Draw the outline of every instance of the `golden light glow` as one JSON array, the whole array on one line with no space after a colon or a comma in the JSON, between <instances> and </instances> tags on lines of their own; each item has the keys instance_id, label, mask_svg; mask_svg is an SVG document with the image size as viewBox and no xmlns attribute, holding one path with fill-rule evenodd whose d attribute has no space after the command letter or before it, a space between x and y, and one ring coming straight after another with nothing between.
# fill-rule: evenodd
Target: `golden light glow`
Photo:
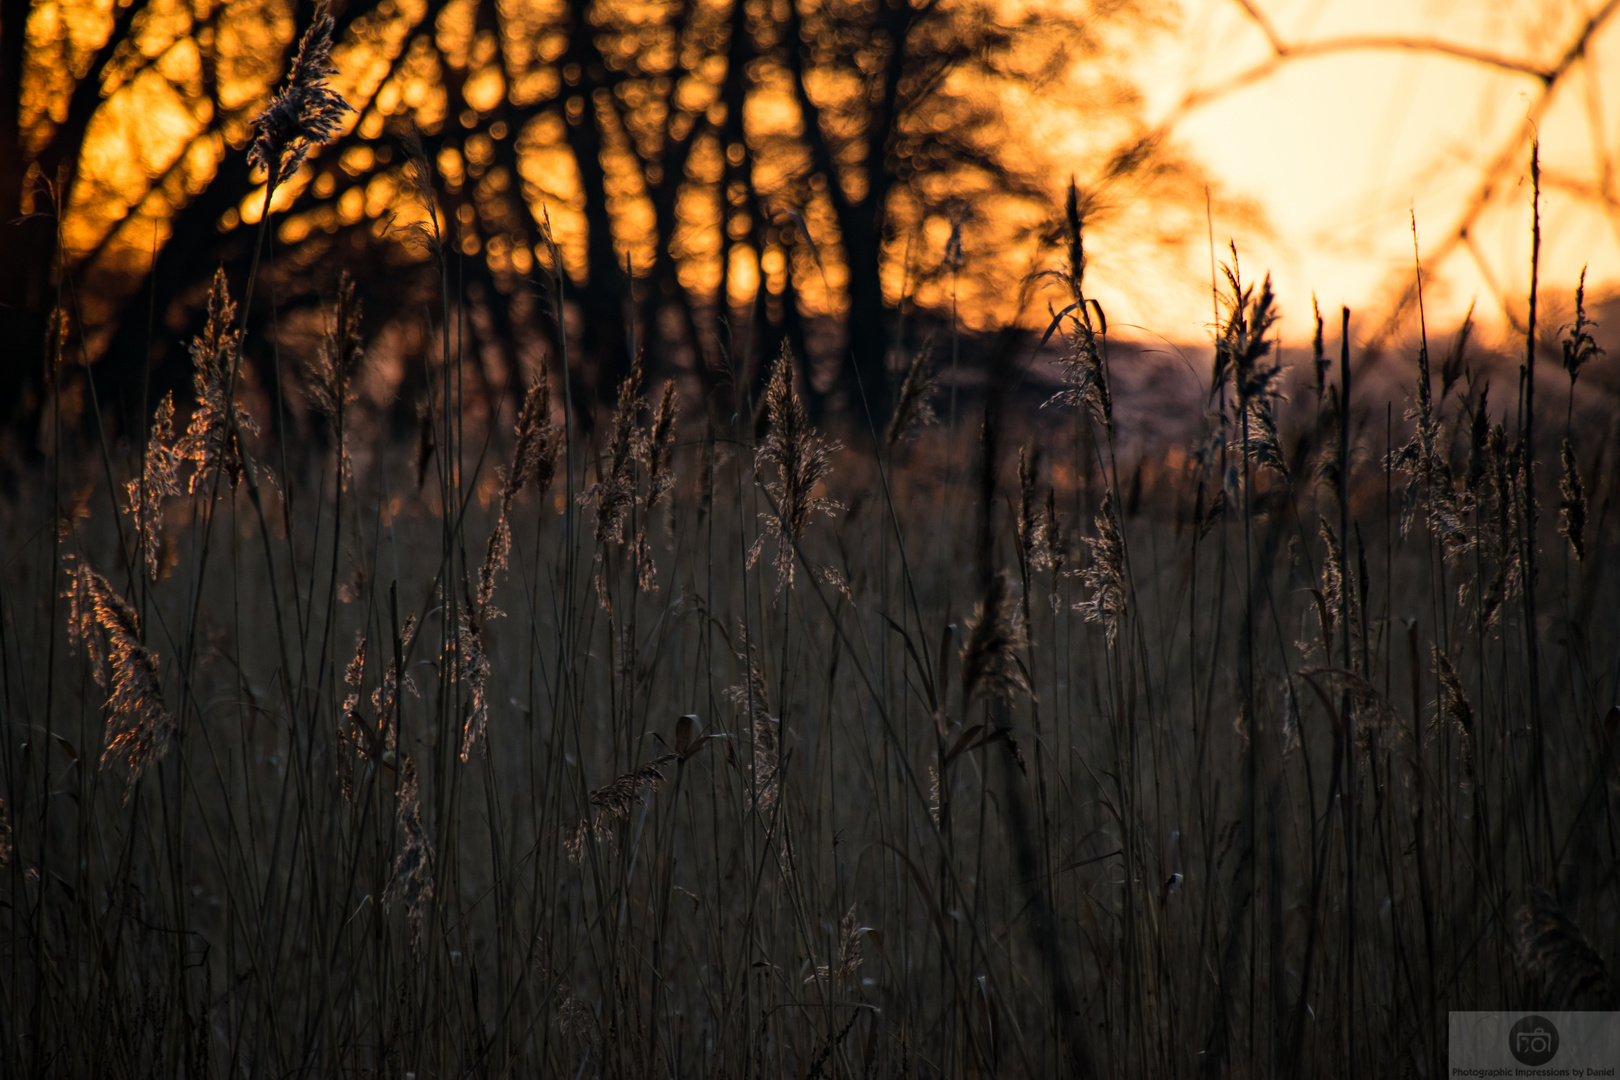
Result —
<instances>
[{"instance_id":1,"label":"golden light glow","mask_svg":"<svg viewBox=\"0 0 1620 1080\"><path fill-rule=\"evenodd\" d=\"M945 111L904 121L996 143L1048 191L1013 191L980 168L923 169L887 195L882 280L885 302L954 310L972 328L1045 317L1016 284L1052 261L1050 202L1071 174L1088 193L1088 283L1118 331L1196 340L1208 330L1208 235L1236 240L1250 273L1272 269L1294 334L1314 290L1325 306L1387 307L1411 263L1410 211L1433 264L1425 298L1442 322L1474 299L1511 317L1527 285L1523 129L1528 115L1541 135L1548 186L1543 280L1562 289L1589 263L1596 288L1620 277L1620 207L1612 169L1620 36L1602 24L1567 72L1546 80L1516 69L1551 66L1590 13L1578 4L1506 0L1430 4L1188 0L1177 22L1146 8L1138 20L1106 19L1072 41L1043 28L1093 13L1077 0L1000 0L1000 41L941 81ZM430 223L407 175L396 134L410 126L444 140L433 164L455 206L432 208L454 249L483 259L499 281L530 273L541 258L535 222L548 215L569 276L588 280L586 194L568 125L594 119L615 257L648 274L666 249L679 283L700 299L748 304L762 283L776 296L791 286L807 315L844 313L850 279L833 195L860 202L872 188L865 111L893 44L881 34L840 44L826 33L840 0L801 0L804 97L777 38L791 8L749 0L756 50L745 71L740 134L726 114L730 4L597 0L590 21L612 87L585 97L578 65L567 67L569 8L558 0L494 0L493 23L474 0L449 0L430 20L427 0L386 0L355 18L334 50L335 85L354 107L340 145L314 158L275 192L278 235L285 245L353 227L393 245L398 259L426 258L407 226ZM96 288L86 320L110 315L166 241L172 217L209 186L277 85L295 32L292 0L148 0L100 74L102 99L84 130L62 230L67 256ZM29 154L49 144L120 11L113 0L39 0L30 10L20 115ZM220 231L256 226L263 211L262 185L217 219ZM1154 132L1152 169L1121 169L1119 154L1140 131ZM822 176L805 134L812 105L834 169ZM675 145L678 175L665 177L664 155ZM1278 59L1276 47L1321 53ZM964 262L946 258L955 236Z\"/></svg>"}]
</instances>

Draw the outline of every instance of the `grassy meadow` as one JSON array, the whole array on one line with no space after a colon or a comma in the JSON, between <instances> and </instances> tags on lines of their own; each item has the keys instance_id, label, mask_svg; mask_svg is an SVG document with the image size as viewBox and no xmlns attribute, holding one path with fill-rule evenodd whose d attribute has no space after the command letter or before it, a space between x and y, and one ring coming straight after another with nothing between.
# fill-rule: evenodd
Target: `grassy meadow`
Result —
<instances>
[{"instance_id":1,"label":"grassy meadow","mask_svg":"<svg viewBox=\"0 0 1620 1080\"><path fill-rule=\"evenodd\" d=\"M1269 284L1226 276L1221 323L1174 407L1189 435L1146 437L1173 391L1130 370L1142 354L1109 345L1072 222L1056 368L1025 337L969 363L949 326L895 354L892 418L810 421L793 357L738 357L733 411L637 368L593 418L575 415L567 360L476 403L450 299L420 381L420 430L400 436L355 395L369 356L354 292L338 290L318 348L269 356L217 278L188 391L144 403L145 431L59 424L5 499L0 577L0 927L0 1073L9 1076L589 1077L1438 1076L1450 1009L1613 1007L1609 968L1620 940L1620 620L1614 553L1616 359L1598 351L1581 299L1530 355L1497 358L1450 331L1370 359L1337 317L1279 366ZM296 388L281 440L253 408ZM560 315L567 288L551 278L540 295Z\"/></svg>"}]
</instances>

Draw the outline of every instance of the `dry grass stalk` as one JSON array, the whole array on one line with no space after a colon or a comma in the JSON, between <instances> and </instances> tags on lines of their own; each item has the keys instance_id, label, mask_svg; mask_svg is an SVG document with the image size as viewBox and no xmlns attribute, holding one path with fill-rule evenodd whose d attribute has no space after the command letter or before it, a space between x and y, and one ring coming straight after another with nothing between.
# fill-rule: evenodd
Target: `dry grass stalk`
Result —
<instances>
[{"instance_id":1,"label":"dry grass stalk","mask_svg":"<svg viewBox=\"0 0 1620 1080\"><path fill-rule=\"evenodd\" d=\"M1476 783L1473 737L1473 710L1464 690L1459 674L1447 656L1435 645L1431 649L1434 669L1441 686L1441 695L1437 704L1440 721L1453 727L1461 743L1460 755L1468 789Z\"/></svg>"},{"instance_id":2,"label":"dry grass stalk","mask_svg":"<svg viewBox=\"0 0 1620 1080\"><path fill-rule=\"evenodd\" d=\"M1086 410L1096 422L1106 427L1112 427L1112 397L1095 329L1087 305L1082 303L1070 319L1072 327L1068 340L1069 349L1060 362L1067 386L1049 399L1043 406L1060 405L1072 406Z\"/></svg>"},{"instance_id":3,"label":"dry grass stalk","mask_svg":"<svg viewBox=\"0 0 1620 1080\"><path fill-rule=\"evenodd\" d=\"M593 1033L596 1026L596 1014L589 1004L570 989L558 1006L556 1017L558 1028L563 1035L584 1036Z\"/></svg>"},{"instance_id":4,"label":"dry grass stalk","mask_svg":"<svg viewBox=\"0 0 1620 1080\"><path fill-rule=\"evenodd\" d=\"M835 964L818 964L813 973L804 980L806 984L817 981L832 981L835 986L842 986L855 976L862 961L862 937L870 928L859 925L856 914L857 905L852 904L840 922L837 958Z\"/></svg>"},{"instance_id":5,"label":"dry grass stalk","mask_svg":"<svg viewBox=\"0 0 1620 1080\"><path fill-rule=\"evenodd\" d=\"M399 694L401 688L415 695L420 694L409 673L396 673L395 666L391 659L385 666L381 683L370 697L377 718L378 732L382 750L382 760L388 763L397 747ZM414 614L407 617L400 631L399 651L401 655L408 653L417 630L417 619ZM396 684L397 674L402 676Z\"/></svg>"},{"instance_id":6,"label":"dry grass stalk","mask_svg":"<svg viewBox=\"0 0 1620 1080\"><path fill-rule=\"evenodd\" d=\"M1081 573L1082 580L1091 593L1089 598L1077 602L1074 607L1087 621L1102 624L1111 647L1116 640L1120 621L1127 609L1123 536L1112 493L1108 491L1105 495L1095 521L1097 536L1084 538L1091 551L1091 562Z\"/></svg>"},{"instance_id":7,"label":"dry grass stalk","mask_svg":"<svg viewBox=\"0 0 1620 1080\"><path fill-rule=\"evenodd\" d=\"M1244 286L1235 245L1231 246L1232 262L1221 267L1228 286L1227 315L1216 340L1212 393L1229 379L1236 398L1236 414L1241 431L1233 437L1232 449L1245 456L1257 467L1268 468L1285 477L1288 471L1281 451L1273 404L1281 366L1266 359L1271 353L1270 333L1279 317L1269 275L1264 279L1257 297L1252 284Z\"/></svg>"},{"instance_id":8,"label":"dry grass stalk","mask_svg":"<svg viewBox=\"0 0 1620 1080\"><path fill-rule=\"evenodd\" d=\"M967 628L967 638L960 653L963 703L964 711L978 697L992 697L1010 701L1017 692L1030 692L1030 686L1020 655L1028 646L1028 638L1010 577L1004 572L993 577L983 600L976 606Z\"/></svg>"},{"instance_id":9,"label":"dry grass stalk","mask_svg":"<svg viewBox=\"0 0 1620 1080\"><path fill-rule=\"evenodd\" d=\"M1365 751L1384 747L1405 732L1398 713L1381 691L1358 674L1341 669L1308 667L1299 670L1301 676L1316 682L1332 695L1348 695L1356 721L1356 741Z\"/></svg>"},{"instance_id":10,"label":"dry grass stalk","mask_svg":"<svg viewBox=\"0 0 1620 1080\"><path fill-rule=\"evenodd\" d=\"M640 395L642 376L641 361L639 355L618 388L618 402L612 417L612 431L607 468L598 463L598 482L576 496L580 505L595 506L597 520L594 539L599 543L624 542L626 524L635 500L635 476L634 472L637 416L644 403Z\"/></svg>"},{"instance_id":11,"label":"dry grass stalk","mask_svg":"<svg viewBox=\"0 0 1620 1080\"><path fill-rule=\"evenodd\" d=\"M931 334L924 342L913 359L901 387L899 397L884 436L885 446L892 450L897 443L921 428L939 423L933 404L933 398L939 384L933 366L934 339Z\"/></svg>"},{"instance_id":12,"label":"dry grass stalk","mask_svg":"<svg viewBox=\"0 0 1620 1080\"><path fill-rule=\"evenodd\" d=\"M363 341L360 329L361 305L355 294L355 282L347 271L342 271L331 316L315 355L306 366L307 387L311 402L328 423L338 440L336 451L340 483L346 491L353 478L344 412L356 398L351 383L363 356Z\"/></svg>"},{"instance_id":13,"label":"dry grass stalk","mask_svg":"<svg viewBox=\"0 0 1620 1080\"><path fill-rule=\"evenodd\" d=\"M173 743L174 723L166 710L158 674L158 655L143 644L139 615L109 583L81 559L74 576L69 621L70 639L87 646L95 679L109 693L105 705L108 739L101 758L103 768L121 757L128 769L131 788L149 766L165 757Z\"/></svg>"},{"instance_id":14,"label":"dry grass stalk","mask_svg":"<svg viewBox=\"0 0 1620 1080\"><path fill-rule=\"evenodd\" d=\"M230 298L224 271L220 268L214 276L208 298L205 331L193 340L190 351L194 367L195 406L186 433L174 447L176 454L194 465L187 491L194 494L207 485L216 470L223 470L234 490L246 466L240 443L241 431L257 433L257 425L244 407L232 400L239 349L239 331L235 328L236 306Z\"/></svg>"},{"instance_id":15,"label":"dry grass stalk","mask_svg":"<svg viewBox=\"0 0 1620 1080\"><path fill-rule=\"evenodd\" d=\"M1605 962L1578 925L1559 907L1550 893L1539 887L1531 887L1529 902L1518 911L1516 942L1518 958L1525 971L1541 981L1546 997L1546 1008L1561 1008L1586 993L1600 993L1608 989L1609 978Z\"/></svg>"},{"instance_id":16,"label":"dry grass stalk","mask_svg":"<svg viewBox=\"0 0 1620 1080\"><path fill-rule=\"evenodd\" d=\"M178 469L183 459L174 446L173 424L175 412L172 392L165 395L157 407L148 437L141 477L127 483L128 510L134 518L139 544L150 574L155 579L160 571L159 558L162 542L163 498L180 495Z\"/></svg>"},{"instance_id":17,"label":"dry grass stalk","mask_svg":"<svg viewBox=\"0 0 1620 1080\"><path fill-rule=\"evenodd\" d=\"M418 404L417 415L417 435L414 459L417 487L419 491L424 486L428 467L433 460L437 448L436 435L436 426L430 397L426 397Z\"/></svg>"},{"instance_id":18,"label":"dry grass stalk","mask_svg":"<svg viewBox=\"0 0 1620 1080\"><path fill-rule=\"evenodd\" d=\"M1442 363L1441 374L1442 386L1440 400L1442 404L1460 379L1467 373L1466 356L1467 347L1475 328L1473 317L1475 305L1471 302L1455 335L1446 357Z\"/></svg>"},{"instance_id":19,"label":"dry grass stalk","mask_svg":"<svg viewBox=\"0 0 1620 1080\"><path fill-rule=\"evenodd\" d=\"M1212 389L1219 388L1228 377L1236 395L1240 414L1253 403L1271 395L1280 372L1278 364L1264 362L1271 349L1270 332L1279 317L1269 274L1264 278L1259 296L1255 296L1253 285L1243 285L1235 244L1231 248L1232 262L1221 267L1228 286L1226 319L1217 338Z\"/></svg>"},{"instance_id":20,"label":"dry grass stalk","mask_svg":"<svg viewBox=\"0 0 1620 1080\"><path fill-rule=\"evenodd\" d=\"M543 498L554 479L557 461L562 449L562 433L551 420L549 377L543 374L526 395L515 426L515 442L511 467L496 470L501 486L499 517L487 543L485 555L479 570L476 604L486 618L500 613L490 605L499 577L508 569L511 544L510 518L516 497L525 485L532 483L539 497Z\"/></svg>"},{"instance_id":21,"label":"dry grass stalk","mask_svg":"<svg viewBox=\"0 0 1620 1080\"><path fill-rule=\"evenodd\" d=\"M659 506L674 486L676 480L671 461L675 439L676 397L673 381L666 381L646 431L637 433L634 448L636 458L642 465L647 477L647 491L643 505L649 513Z\"/></svg>"},{"instance_id":22,"label":"dry grass stalk","mask_svg":"<svg viewBox=\"0 0 1620 1080\"><path fill-rule=\"evenodd\" d=\"M253 139L248 156L249 166L267 169L270 187L297 171L311 149L329 142L339 131L343 115L354 110L326 82L337 71L330 58L336 23L323 2L298 47L282 90L253 122Z\"/></svg>"},{"instance_id":23,"label":"dry grass stalk","mask_svg":"<svg viewBox=\"0 0 1620 1080\"><path fill-rule=\"evenodd\" d=\"M469 761L471 752L487 727L488 709L486 685L492 667L484 648L483 636L484 624L477 614L468 608L462 608L459 619L456 655L456 675L458 680L468 687L471 696L467 706L460 757L463 762Z\"/></svg>"},{"instance_id":24,"label":"dry grass stalk","mask_svg":"<svg viewBox=\"0 0 1620 1080\"><path fill-rule=\"evenodd\" d=\"M1558 531L1568 542L1577 561L1584 561L1586 554L1584 535L1587 513L1587 503L1571 438L1565 437L1562 442L1561 454L1560 515Z\"/></svg>"},{"instance_id":25,"label":"dry grass stalk","mask_svg":"<svg viewBox=\"0 0 1620 1080\"><path fill-rule=\"evenodd\" d=\"M756 452L756 472L769 465L775 469L775 477L762 484L776 504L775 512L760 514L764 526L749 553L747 565L752 568L767 543L774 538L776 550L774 562L778 577L777 594L794 584L794 551L816 513L832 516L841 506L837 501L815 494L817 487L832 471L832 455L840 448L838 444L825 442L811 427L805 407L794 389L794 359L785 342L768 384L765 401L769 423L768 436Z\"/></svg>"},{"instance_id":26,"label":"dry grass stalk","mask_svg":"<svg viewBox=\"0 0 1620 1080\"><path fill-rule=\"evenodd\" d=\"M747 717L752 734L752 759L755 807L767 820L775 807L778 794L778 769L780 754L777 720L771 716L768 688L764 673L753 654L753 644L744 632L744 651L736 657L747 665L747 677L744 682L727 688L726 696Z\"/></svg>"},{"instance_id":27,"label":"dry grass stalk","mask_svg":"<svg viewBox=\"0 0 1620 1080\"><path fill-rule=\"evenodd\" d=\"M434 890L432 871L434 848L422 822L416 763L409 754L402 760L396 818L403 842L382 898L384 905L390 906L397 901L404 903L413 931L413 940L420 940L422 927Z\"/></svg>"},{"instance_id":28,"label":"dry grass stalk","mask_svg":"<svg viewBox=\"0 0 1620 1080\"><path fill-rule=\"evenodd\" d=\"M588 811L565 836L563 845L571 861L578 862L582 855L584 841L593 834L599 842L612 840L611 823L627 818L632 808L642 802L666 780L662 767L677 760L678 756L673 754L660 757L617 777L608 784L589 792L587 796Z\"/></svg>"},{"instance_id":29,"label":"dry grass stalk","mask_svg":"<svg viewBox=\"0 0 1620 1080\"><path fill-rule=\"evenodd\" d=\"M608 784L589 793L588 801L600 814L610 819L622 819L628 816L629 811L666 780L662 766L672 761L674 757L661 757L616 778Z\"/></svg>"},{"instance_id":30,"label":"dry grass stalk","mask_svg":"<svg viewBox=\"0 0 1620 1080\"><path fill-rule=\"evenodd\" d=\"M927 769L928 785L928 808L930 816L937 828L941 824L942 800L940 769L938 765L930 764Z\"/></svg>"},{"instance_id":31,"label":"dry grass stalk","mask_svg":"<svg viewBox=\"0 0 1620 1080\"><path fill-rule=\"evenodd\" d=\"M1581 368L1587 363L1604 354L1605 350L1598 346L1591 332L1595 324L1586 317L1585 301L1585 284L1587 268L1583 266L1575 294L1575 319L1568 332L1561 342L1562 363L1569 376L1572 389Z\"/></svg>"},{"instance_id":32,"label":"dry grass stalk","mask_svg":"<svg viewBox=\"0 0 1620 1080\"><path fill-rule=\"evenodd\" d=\"M1039 470L1040 456L1039 446L1032 442L1020 448L1018 465L1019 497L1016 531L1021 563L1027 573L1046 568L1051 564L1047 541L1048 524L1036 494L1036 482Z\"/></svg>"},{"instance_id":33,"label":"dry grass stalk","mask_svg":"<svg viewBox=\"0 0 1620 1080\"><path fill-rule=\"evenodd\" d=\"M1327 549L1320 573L1320 592L1323 603L1324 624L1322 628L1325 655L1331 656L1334 636L1337 632L1353 633L1356 625L1356 599L1354 590L1341 572L1345 556L1339 537L1325 517L1319 521L1319 533Z\"/></svg>"},{"instance_id":34,"label":"dry grass stalk","mask_svg":"<svg viewBox=\"0 0 1620 1080\"><path fill-rule=\"evenodd\" d=\"M367 638L364 633L357 633L355 653L345 669L344 682L350 688L339 711L338 732L340 741L353 747L355 753L368 760L374 759L379 751L376 746L377 736L366 727L359 715L360 695L359 688L363 681L367 650ZM345 797L353 794L353 758L345 754L340 756L338 770Z\"/></svg>"},{"instance_id":35,"label":"dry grass stalk","mask_svg":"<svg viewBox=\"0 0 1620 1080\"><path fill-rule=\"evenodd\" d=\"M1472 731L1473 709L1466 696L1457 671L1447 656L1436 646L1432 646L1432 655L1435 671L1440 680L1442 694L1439 711L1443 721L1453 725L1460 734L1469 735Z\"/></svg>"},{"instance_id":36,"label":"dry grass stalk","mask_svg":"<svg viewBox=\"0 0 1620 1080\"><path fill-rule=\"evenodd\" d=\"M9 806L4 798L0 798L0 870L4 870L10 863L14 853L14 834L9 811Z\"/></svg>"}]
</instances>

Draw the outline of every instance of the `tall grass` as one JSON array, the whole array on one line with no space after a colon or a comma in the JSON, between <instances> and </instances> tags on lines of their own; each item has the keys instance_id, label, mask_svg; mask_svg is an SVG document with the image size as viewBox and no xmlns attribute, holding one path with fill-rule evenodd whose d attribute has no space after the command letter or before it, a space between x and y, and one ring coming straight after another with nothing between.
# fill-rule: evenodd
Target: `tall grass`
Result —
<instances>
[{"instance_id":1,"label":"tall grass","mask_svg":"<svg viewBox=\"0 0 1620 1080\"><path fill-rule=\"evenodd\" d=\"M467 426L459 313L445 285L418 449L387 447L367 469L351 462L354 373L367 363L353 287L344 285L304 381L325 442L270 446L238 399L239 331L222 278L198 345L195 403L160 402L141 440L66 439L7 506L0 590L4 923L0 1074L22 1075L1433 1076L1444 1067L1448 1009L1614 1005L1620 743L1620 591L1607 573L1617 475L1601 422L1615 385L1580 306L1563 355L1571 393L1563 430L1534 413L1533 344L1517 391L1492 394L1462 332L1433 387L1426 330L1395 398L1366 391L1344 311L1336 372L1318 316L1314 364L1283 368L1274 349L1275 296L1229 262L1201 434L1171 455L1125 460L1104 314L1086 294L1079 213L1068 221L1066 388L1037 419L1018 410L1022 340L1003 339L981 424L935 424L930 346L896 380L904 415L829 436L810 427L792 356L776 359L764 400L723 421L635 368L589 437L547 375L484 406L503 423ZM1053 420L1016 454L1000 433ZM1557 532L1535 509L1557 487ZM546 290L562 323L563 279Z\"/></svg>"}]
</instances>

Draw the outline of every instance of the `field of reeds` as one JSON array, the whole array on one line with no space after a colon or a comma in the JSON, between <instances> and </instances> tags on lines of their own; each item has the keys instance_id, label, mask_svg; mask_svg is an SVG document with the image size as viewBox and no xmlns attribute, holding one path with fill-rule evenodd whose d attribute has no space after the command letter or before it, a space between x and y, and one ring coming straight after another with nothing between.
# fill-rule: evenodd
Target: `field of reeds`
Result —
<instances>
[{"instance_id":1,"label":"field of reeds","mask_svg":"<svg viewBox=\"0 0 1620 1080\"><path fill-rule=\"evenodd\" d=\"M1272 289L1227 264L1220 324L1180 402L1189 436L1156 443L1122 418L1163 412L1169 384L1138 378L1085 290L1078 216L1071 214L1052 341L1062 343L1061 383L1040 389L1037 337L1006 335L966 374L948 328L895 364L892 417L843 416L812 426L795 357L737 357L730 416L636 367L595 417L577 416L568 357L472 413L448 288L414 439L394 440L355 397L367 339L352 284L334 296L323 339L288 377L246 374L254 326L219 275L192 355L194 392L144 403L144 431L50 424L43 460L20 467L0 520L0 822L0 1073L9 1076L1435 1076L1444 1071L1448 1009L1613 1007L1609 969L1620 941L1620 586L1605 570L1617 543L1616 376L1577 296L1552 332L1530 312L1529 350L1503 362L1452 331L1372 361L1358 352L1349 313L1329 320L1297 364L1278 364ZM246 405L298 385L302 410L275 429ZM567 288L557 275L540 290L562 325Z\"/></svg>"}]
</instances>

